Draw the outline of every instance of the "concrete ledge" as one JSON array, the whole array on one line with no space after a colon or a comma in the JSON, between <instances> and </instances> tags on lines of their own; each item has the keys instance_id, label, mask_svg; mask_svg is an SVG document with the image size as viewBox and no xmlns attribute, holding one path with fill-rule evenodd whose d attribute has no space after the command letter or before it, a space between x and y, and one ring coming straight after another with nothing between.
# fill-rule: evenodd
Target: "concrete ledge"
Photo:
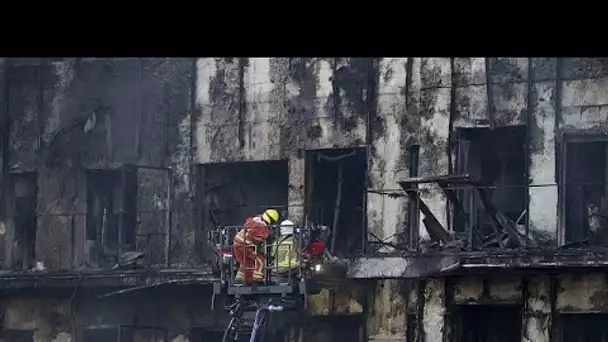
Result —
<instances>
[{"instance_id":1,"label":"concrete ledge","mask_svg":"<svg viewBox=\"0 0 608 342\"><path fill-rule=\"evenodd\" d=\"M467 272L488 272L494 270L528 270L549 269L594 268L608 267L608 251L599 252L577 251L560 252L556 251L535 251L531 252L519 251L511 251L507 253L463 253L423 255L363 257L353 259L348 262L347 277L353 279L364 279L415 278L434 277Z\"/></svg>"},{"instance_id":2,"label":"concrete ledge","mask_svg":"<svg viewBox=\"0 0 608 342\"><path fill-rule=\"evenodd\" d=\"M163 283L174 283L178 284L183 283L210 283L218 279L212 274L210 269L169 270L108 270L73 272L38 272L34 273L26 272L14 272L6 271L0 274L0 290L36 288L69 288L78 286L91 288L102 287L133 287Z\"/></svg>"},{"instance_id":3,"label":"concrete ledge","mask_svg":"<svg viewBox=\"0 0 608 342\"><path fill-rule=\"evenodd\" d=\"M437 273L444 269L457 264L459 259L455 256L432 256L428 257L417 256L413 257L367 257L354 259L348 262L347 271L347 277L353 279L372 279L395 278L418 278L432 275Z\"/></svg>"}]
</instances>

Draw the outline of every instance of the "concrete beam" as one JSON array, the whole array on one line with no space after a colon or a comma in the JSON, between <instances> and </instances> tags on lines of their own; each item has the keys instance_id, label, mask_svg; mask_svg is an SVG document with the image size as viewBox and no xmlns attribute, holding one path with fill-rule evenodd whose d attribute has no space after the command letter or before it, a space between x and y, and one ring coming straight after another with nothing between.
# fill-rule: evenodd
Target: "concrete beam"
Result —
<instances>
[{"instance_id":1,"label":"concrete beam","mask_svg":"<svg viewBox=\"0 0 608 342\"><path fill-rule=\"evenodd\" d=\"M608 256L606 252L596 252L582 251L578 253L572 251L557 255L557 251L546 251L530 253L510 251L500 254L482 253L442 254L410 256L364 257L350 260L347 265L347 277L353 279L363 279L420 278L451 274L470 270L487 271L499 269L526 270L580 268L603 268L608 267Z\"/></svg>"},{"instance_id":2,"label":"concrete beam","mask_svg":"<svg viewBox=\"0 0 608 342\"><path fill-rule=\"evenodd\" d=\"M97 288L136 287L140 286L164 283L187 283L210 284L214 281L218 280L209 270L201 269L195 270L160 270L156 271L140 270L120 270L89 272L50 272L46 273L10 272L0 274L0 290L6 291L13 290L37 288L70 288L74 287Z\"/></svg>"},{"instance_id":3,"label":"concrete beam","mask_svg":"<svg viewBox=\"0 0 608 342\"><path fill-rule=\"evenodd\" d=\"M347 277L354 279L378 279L401 278L417 278L424 277L439 273L444 269L457 264L459 259L455 256L432 256L428 257L369 257L355 259L348 262L347 271Z\"/></svg>"}]
</instances>

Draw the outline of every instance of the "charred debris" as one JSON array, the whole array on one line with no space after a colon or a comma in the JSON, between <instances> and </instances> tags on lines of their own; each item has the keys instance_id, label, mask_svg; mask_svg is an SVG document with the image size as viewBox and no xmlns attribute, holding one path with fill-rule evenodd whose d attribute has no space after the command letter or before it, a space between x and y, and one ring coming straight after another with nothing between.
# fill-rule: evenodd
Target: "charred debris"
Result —
<instances>
[{"instance_id":1,"label":"charred debris","mask_svg":"<svg viewBox=\"0 0 608 342\"><path fill-rule=\"evenodd\" d=\"M399 235L396 243L387 242L368 232L374 240L367 243L390 248L389 254L411 255L440 253L469 255L511 255L523 252L531 254L569 255L583 249L591 255L594 251L603 252L608 246L608 207L605 199L608 192L606 178L607 171L606 164L608 150L604 141L568 139L566 143L568 147L561 174L563 189L560 199L565 210L563 217L565 229L564 243L556 248L553 239L548 239L530 228L527 219L530 186L527 181L525 126L498 128L457 129L453 145L455 161L451 174L428 176L418 176L420 145L409 146L409 177L403 177L398 183L403 191L383 192L387 197L407 197L407 227ZM437 217L437 208L433 209L426 203L424 193L434 188L439 189L447 204L447 208L441 208L447 215L447 228ZM428 239L420 238L421 225L428 234ZM540 184L536 187L556 186Z\"/></svg>"}]
</instances>

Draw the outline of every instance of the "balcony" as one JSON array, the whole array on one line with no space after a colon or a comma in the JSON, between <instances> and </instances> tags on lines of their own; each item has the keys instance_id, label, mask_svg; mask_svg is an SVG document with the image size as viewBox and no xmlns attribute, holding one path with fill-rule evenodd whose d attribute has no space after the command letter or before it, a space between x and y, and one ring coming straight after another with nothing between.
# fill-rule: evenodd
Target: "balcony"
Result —
<instances>
[{"instance_id":1,"label":"balcony","mask_svg":"<svg viewBox=\"0 0 608 342\"><path fill-rule=\"evenodd\" d=\"M564 185L552 184L519 185L501 181L491 185L479 181L469 174L426 177L403 178L399 183L401 191L386 192L387 196L400 199L407 203L407 225L403 231L387 239L381 239L371 234L365 255L350 259L348 277L361 279L378 278L410 278L444 276L461 273L486 273L496 271L515 270L519 272L536 271L540 269L608 267L608 213L604 198L605 184L601 182L584 182L567 180Z\"/></svg>"}]
</instances>

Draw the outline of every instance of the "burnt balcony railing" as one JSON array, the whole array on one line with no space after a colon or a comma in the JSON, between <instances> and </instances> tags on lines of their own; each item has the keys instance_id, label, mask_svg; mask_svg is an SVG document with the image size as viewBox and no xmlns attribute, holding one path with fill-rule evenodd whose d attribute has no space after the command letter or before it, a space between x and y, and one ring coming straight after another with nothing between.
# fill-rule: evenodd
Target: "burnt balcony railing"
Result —
<instances>
[{"instance_id":1,"label":"burnt balcony railing","mask_svg":"<svg viewBox=\"0 0 608 342\"><path fill-rule=\"evenodd\" d=\"M405 178L399 182L401 189L375 191L394 198L401 198L407 209L402 213L405 224L397 233L386 238L370 232L366 248L367 254L402 253L412 254L438 252L498 252L525 250L557 250L561 252L587 250L608 251L608 207L604 201L605 183L530 184L489 184L481 182L468 175L445 175L445 176Z\"/></svg>"}]
</instances>

